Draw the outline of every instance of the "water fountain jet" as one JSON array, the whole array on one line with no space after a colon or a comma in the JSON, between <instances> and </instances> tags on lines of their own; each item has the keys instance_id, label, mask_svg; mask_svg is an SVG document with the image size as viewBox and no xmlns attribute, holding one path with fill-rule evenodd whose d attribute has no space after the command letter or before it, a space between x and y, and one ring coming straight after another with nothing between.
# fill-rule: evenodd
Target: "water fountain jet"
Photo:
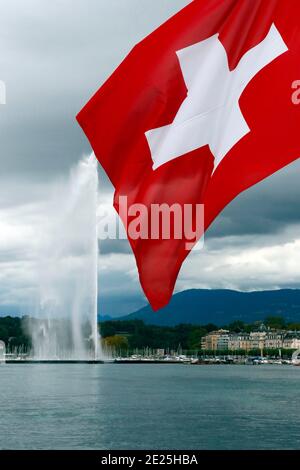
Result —
<instances>
[{"instance_id":1,"label":"water fountain jet","mask_svg":"<svg viewBox=\"0 0 300 470\"><path fill-rule=\"evenodd\" d=\"M32 358L37 361L97 361L102 359L101 346L98 330L98 314L97 310L98 296L98 251L97 218L98 178L96 157L93 155L80 161L76 167L72 170L67 182L60 182L53 193L51 200L51 207L54 214L43 228L42 244L39 248L39 266L38 271L39 299L35 319L27 319L27 325L32 341Z\"/></svg>"}]
</instances>

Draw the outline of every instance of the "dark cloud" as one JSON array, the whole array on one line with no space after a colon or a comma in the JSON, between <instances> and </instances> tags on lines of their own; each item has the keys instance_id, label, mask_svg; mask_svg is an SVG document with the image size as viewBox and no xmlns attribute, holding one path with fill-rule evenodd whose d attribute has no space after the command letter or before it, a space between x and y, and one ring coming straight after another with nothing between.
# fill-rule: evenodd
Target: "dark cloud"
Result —
<instances>
[{"instance_id":1,"label":"dark cloud","mask_svg":"<svg viewBox=\"0 0 300 470\"><path fill-rule=\"evenodd\" d=\"M85 153L90 152L90 146L75 120L75 116L86 102L136 43L176 10L189 2L182 0L161 0L154 5L151 0L108 0L110 2L95 0L3 0L1 5L0 28L1 33L0 52L0 62L1 80L5 81L7 90L7 105L1 107L0 120L1 131L0 150L1 171L7 173L21 173L30 174L30 178L42 178L65 171Z\"/></svg>"},{"instance_id":2,"label":"dark cloud","mask_svg":"<svg viewBox=\"0 0 300 470\"><path fill-rule=\"evenodd\" d=\"M240 195L226 207L220 216L214 222L207 233L207 238L220 237L236 235L242 236L246 235L269 234L279 232L289 225L300 223L300 212L299 208L300 194L299 177L300 179L300 161L298 160Z\"/></svg>"}]
</instances>

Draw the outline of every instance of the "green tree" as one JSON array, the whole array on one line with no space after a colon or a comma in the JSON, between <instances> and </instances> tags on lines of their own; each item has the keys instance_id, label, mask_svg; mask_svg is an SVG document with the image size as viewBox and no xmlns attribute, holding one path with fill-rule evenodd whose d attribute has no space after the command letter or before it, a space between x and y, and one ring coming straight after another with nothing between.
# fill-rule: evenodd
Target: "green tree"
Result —
<instances>
[{"instance_id":1,"label":"green tree","mask_svg":"<svg viewBox=\"0 0 300 470\"><path fill-rule=\"evenodd\" d=\"M286 326L285 320L283 317L277 316L267 316L265 320L265 325L273 329L284 329Z\"/></svg>"},{"instance_id":2,"label":"green tree","mask_svg":"<svg viewBox=\"0 0 300 470\"><path fill-rule=\"evenodd\" d=\"M187 345L189 350L200 350L201 348L201 338L205 336L207 334L207 330L205 328L201 327L191 329L193 330L189 333Z\"/></svg>"},{"instance_id":3,"label":"green tree","mask_svg":"<svg viewBox=\"0 0 300 470\"><path fill-rule=\"evenodd\" d=\"M245 331L245 326L246 326L244 322L239 320L233 321L235 322L230 323L226 329L230 330L229 331L238 333L244 331Z\"/></svg>"},{"instance_id":4,"label":"green tree","mask_svg":"<svg viewBox=\"0 0 300 470\"><path fill-rule=\"evenodd\" d=\"M128 349L128 341L126 337L119 335L113 335L115 336L110 336L105 338L103 341L105 347L109 349L112 349L118 352L120 352Z\"/></svg>"}]
</instances>

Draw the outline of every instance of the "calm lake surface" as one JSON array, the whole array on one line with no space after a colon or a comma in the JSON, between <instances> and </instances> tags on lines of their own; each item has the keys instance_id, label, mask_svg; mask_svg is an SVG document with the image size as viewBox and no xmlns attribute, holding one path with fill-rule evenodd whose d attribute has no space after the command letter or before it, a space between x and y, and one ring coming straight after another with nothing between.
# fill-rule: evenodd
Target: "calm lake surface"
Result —
<instances>
[{"instance_id":1,"label":"calm lake surface","mask_svg":"<svg viewBox=\"0 0 300 470\"><path fill-rule=\"evenodd\" d=\"M0 449L216 449L300 449L300 367L284 366L199 366L177 365L125 365L107 364L103 365L0 365Z\"/></svg>"}]
</instances>

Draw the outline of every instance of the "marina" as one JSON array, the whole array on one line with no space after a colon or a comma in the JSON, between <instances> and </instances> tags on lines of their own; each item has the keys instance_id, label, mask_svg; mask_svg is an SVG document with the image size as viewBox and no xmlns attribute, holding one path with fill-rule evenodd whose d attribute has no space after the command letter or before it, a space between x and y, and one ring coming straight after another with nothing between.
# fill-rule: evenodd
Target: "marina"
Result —
<instances>
[{"instance_id":1,"label":"marina","mask_svg":"<svg viewBox=\"0 0 300 470\"><path fill-rule=\"evenodd\" d=\"M68 359L70 360L50 359L20 358L9 358L1 361L2 365L7 364L16 364L20 365L33 364L54 364L58 365L79 364L88 364L92 365L103 364L156 364L172 365L174 364L189 365L268 365L281 365L300 366L297 354L297 359L279 359L260 357L234 357L230 356L216 357L202 357L198 358L185 356L177 357L156 358L154 357L138 357L132 356L128 357L105 359Z\"/></svg>"}]
</instances>

